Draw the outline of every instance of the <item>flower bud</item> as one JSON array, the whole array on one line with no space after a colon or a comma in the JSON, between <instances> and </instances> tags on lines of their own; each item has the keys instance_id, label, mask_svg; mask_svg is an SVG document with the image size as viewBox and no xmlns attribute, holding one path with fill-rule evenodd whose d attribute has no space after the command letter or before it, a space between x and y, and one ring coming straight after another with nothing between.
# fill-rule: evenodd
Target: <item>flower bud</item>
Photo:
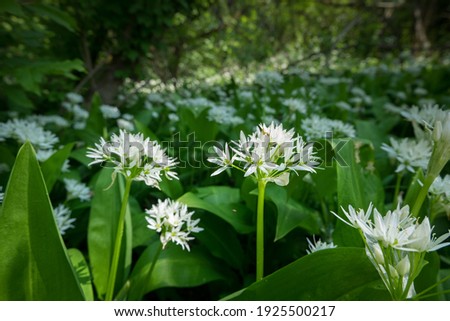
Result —
<instances>
[{"instance_id":1,"label":"flower bud","mask_svg":"<svg viewBox=\"0 0 450 321\"><path fill-rule=\"evenodd\" d=\"M433 135L434 145L432 155L428 165L428 175L434 179L439 175L442 169L450 159L450 112L448 112L443 122L439 121L436 121L433 132L432 137Z\"/></svg>"},{"instance_id":2,"label":"flower bud","mask_svg":"<svg viewBox=\"0 0 450 321\"><path fill-rule=\"evenodd\" d=\"M409 258L410 257L406 256L396 265L396 269L401 276L404 276L408 274L410 270L411 265L410 264Z\"/></svg>"}]
</instances>

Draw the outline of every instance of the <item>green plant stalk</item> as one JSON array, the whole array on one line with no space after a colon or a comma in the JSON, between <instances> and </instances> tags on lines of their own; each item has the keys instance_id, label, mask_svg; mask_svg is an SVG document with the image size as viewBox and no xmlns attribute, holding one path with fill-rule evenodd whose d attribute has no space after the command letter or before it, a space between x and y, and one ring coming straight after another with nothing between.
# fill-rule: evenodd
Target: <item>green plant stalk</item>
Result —
<instances>
[{"instance_id":1,"label":"green plant stalk","mask_svg":"<svg viewBox=\"0 0 450 321\"><path fill-rule=\"evenodd\" d=\"M403 172L399 172L401 173L397 173L397 178L396 182L394 195L393 202L393 206L395 207L397 205L398 201L398 197L400 190L401 183L403 175Z\"/></svg>"},{"instance_id":2,"label":"green plant stalk","mask_svg":"<svg viewBox=\"0 0 450 321\"><path fill-rule=\"evenodd\" d=\"M429 188L435 179L437 177L430 176L432 175L427 175L423 184L422 188L421 188L414 204L412 208L411 214L415 217L418 217L420 210L425 199L428 193Z\"/></svg>"},{"instance_id":3,"label":"green plant stalk","mask_svg":"<svg viewBox=\"0 0 450 321\"><path fill-rule=\"evenodd\" d=\"M116 278L119 260L120 256L120 252L123 235L125 219L125 217L132 180L133 179L127 178L126 181L125 189L122 201L117 228L114 249L113 256L109 273L106 295L105 300L110 302L113 298Z\"/></svg>"},{"instance_id":4,"label":"green plant stalk","mask_svg":"<svg viewBox=\"0 0 450 321\"><path fill-rule=\"evenodd\" d=\"M264 202L266 182L262 180L258 180L258 192L257 215L257 223L256 236L257 240L256 249L256 281L262 280L264 273Z\"/></svg>"}]
</instances>

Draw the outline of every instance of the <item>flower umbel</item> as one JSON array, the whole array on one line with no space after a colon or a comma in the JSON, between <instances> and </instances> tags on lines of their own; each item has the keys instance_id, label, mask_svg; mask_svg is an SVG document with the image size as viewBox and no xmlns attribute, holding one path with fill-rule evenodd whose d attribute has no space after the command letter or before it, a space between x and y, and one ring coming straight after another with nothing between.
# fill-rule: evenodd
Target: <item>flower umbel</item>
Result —
<instances>
[{"instance_id":1,"label":"flower umbel","mask_svg":"<svg viewBox=\"0 0 450 321\"><path fill-rule=\"evenodd\" d=\"M258 181L273 182L281 186L289 184L289 173L292 172L302 171L315 172L314 167L318 165L318 159L314 154L312 144L307 145L300 136L295 136L293 129L286 131L281 124L276 126L273 122L269 127L261 123L253 134L246 136L241 132L239 141L232 141L230 149L227 143L223 151L216 147L215 150L217 157L211 157L207 160L220 166L222 166L211 175L216 175L231 167L239 169L244 172L244 176L248 176L253 175Z\"/></svg>"},{"instance_id":2,"label":"flower umbel","mask_svg":"<svg viewBox=\"0 0 450 321\"><path fill-rule=\"evenodd\" d=\"M106 162L111 164L114 168L114 176L119 173L130 179L138 181L144 181L147 185L159 188L159 184L163 172L168 179L178 179L177 174L171 170L177 163L174 158L169 157L157 142L152 141L148 138L144 138L142 133L134 134L129 133L121 129L119 135L113 134L110 141L106 142L104 138L100 138L100 142L95 144L95 148L88 148L87 157L94 159L89 165Z\"/></svg>"},{"instance_id":3,"label":"flower umbel","mask_svg":"<svg viewBox=\"0 0 450 321\"><path fill-rule=\"evenodd\" d=\"M67 198L68 200L77 198L81 201L89 201L91 197L91 192L90 190L85 184L74 179L64 179L65 189L66 187L67 193Z\"/></svg>"},{"instance_id":4,"label":"flower umbel","mask_svg":"<svg viewBox=\"0 0 450 321\"><path fill-rule=\"evenodd\" d=\"M433 235L428 216L421 222L409 212L409 206L399 207L392 211L388 211L385 215L381 215L379 211L370 204L369 209L365 212L362 208L357 211L350 205L347 213L344 209L342 209L348 221L343 219L333 212L333 214L349 225L359 230L365 244L367 255L377 270L393 299L402 300L415 296L414 281L426 264L425 257L426 252L435 251L450 244L450 242L444 242L450 235L450 231L437 238Z\"/></svg>"},{"instance_id":5,"label":"flower umbel","mask_svg":"<svg viewBox=\"0 0 450 321\"><path fill-rule=\"evenodd\" d=\"M146 219L148 223L147 227L160 233L160 240L164 248L171 241L179 245L184 249L190 250L188 242L194 239L194 237L190 236L190 233L197 233L203 230L203 228L197 226L200 220L201 219L192 219L194 212L188 212L187 206L179 202L167 199L163 201L158 200L158 204L152 206L152 208L145 211L147 215Z\"/></svg>"},{"instance_id":6,"label":"flower umbel","mask_svg":"<svg viewBox=\"0 0 450 321\"><path fill-rule=\"evenodd\" d=\"M333 242L327 243L329 242L324 242L319 239L316 242L316 240L313 236L313 240L311 243L310 239L307 238L308 245L308 249L305 251L309 254L311 254L313 253L321 250L328 249L336 248L337 247Z\"/></svg>"},{"instance_id":7,"label":"flower umbel","mask_svg":"<svg viewBox=\"0 0 450 321\"><path fill-rule=\"evenodd\" d=\"M381 148L388 153L389 157L396 160L399 164L396 170L397 173L408 171L414 173L416 169L421 168L426 171L431 155L432 151L431 146L429 142L425 140L421 140L417 141L413 139L408 138L398 139L390 138L390 145L382 144Z\"/></svg>"},{"instance_id":8,"label":"flower umbel","mask_svg":"<svg viewBox=\"0 0 450 321\"><path fill-rule=\"evenodd\" d=\"M62 204L60 204L55 208L54 209L54 214L57 225L61 235L64 235L67 230L76 227L72 224L77 220L75 218L71 218L71 210Z\"/></svg>"}]
</instances>

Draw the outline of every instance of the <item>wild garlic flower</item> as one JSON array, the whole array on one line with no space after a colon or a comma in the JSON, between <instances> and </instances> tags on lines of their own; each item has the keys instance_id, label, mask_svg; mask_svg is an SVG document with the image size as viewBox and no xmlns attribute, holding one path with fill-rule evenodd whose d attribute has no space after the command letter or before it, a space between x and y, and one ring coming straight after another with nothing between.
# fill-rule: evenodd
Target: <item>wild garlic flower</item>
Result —
<instances>
[{"instance_id":1,"label":"wild garlic flower","mask_svg":"<svg viewBox=\"0 0 450 321\"><path fill-rule=\"evenodd\" d=\"M309 241L311 240L307 238L308 245L308 249L306 250L307 254L311 254L318 251L326 249L330 249L338 247L332 242L328 243L329 242L324 242L319 239L316 242L316 240L313 236L313 242Z\"/></svg>"},{"instance_id":2,"label":"wild garlic flower","mask_svg":"<svg viewBox=\"0 0 450 321\"><path fill-rule=\"evenodd\" d=\"M41 162L45 161L55 152L53 148L59 141L58 137L50 131L44 129L44 127L35 121L24 119L13 119L15 120L10 120L5 123L0 123L0 141L3 141L8 138L16 140L18 143L22 144L28 141L32 144L36 151L37 159Z\"/></svg>"},{"instance_id":3,"label":"wild garlic flower","mask_svg":"<svg viewBox=\"0 0 450 321\"><path fill-rule=\"evenodd\" d=\"M244 120L240 117L235 115L236 111L235 107L230 106L220 105L215 105L209 109L208 112L208 117L207 115L208 120L221 124L226 125L232 125L234 126L239 125L244 123Z\"/></svg>"},{"instance_id":4,"label":"wild garlic flower","mask_svg":"<svg viewBox=\"0 0 450 321\"><path fill-rule=\"evenodd\" d=\"M134 131L135 129L134 123L131 121L123 118L119 118L118 120L117 118L117 126L121 129L128 131Z\"/></svg>"},{"instance_id":5,"label":"wild garlic flower","mask_svg":"<svg viewBox=\"0 0 450 321\"><path fill-rule=\"evenodd\" d=\"M35 122L41 126L46 127L44 126L50 125L54 125L58 127L64 128L69 127L69 122L64 118L60 116L56 115L31 115L27 117L26 116L26 120L30 122Z\"/></svg>"},{"instance_id":6,"label":"wild garlic flower","mask_svg":"<svg viewBox=\"0 0 450 321\"><path fill-rule=\"evenodd\" d=\"M314 167L318 165L318 159L314 154L312 144L307 145L300 136L296 136L293 129L286 131L282 125L276 125L272 122L270 126L260 124L254 133L248 136L241 132L239 141L231 141L233 146L229 147L226 143L224 150L214 147L217 156L208 158L208 161L221 166L211 176L217 175L231 167L239 169L244 172L244 176L254 176L258 181L275 182L277 185L284 186L289 183L289 175L291 171L302 171L315 172Z\"/></svg>"},{"instance_id":7,"label":"wild garlic flower","mask_svg":"<svg viewBox=\"0 0 450 321\"><path fill-rule=\"evenodd\" d=\"M338 108L342 110L349 111L354 111L351 105L344 101L339 101L334 105Z\"/></svg>"},{"instance_id":8,"label":"wild garlic flower","mask_svg":"<svg viewBox=\"0 0 450 321\"><path fill-rule=\"evenodd\" d=\"M100 108L100 110L102 114L105 119L115 119L119 118L121 114L118 108L114 106L105 105L101 105Z\"/></svg>"},{"instance_id":9,"label":"wild garlic flower","mask_svg":"<svg viewBox=\"0 0 450 321\"><path fill-rule=\"evenodd\" d=\"M289 108L289 112L294 113L298 112L298 113L302 114L306 114L307 112L307 107L305 101L301 100L303 99L291 98L287 98L289 99L284 99L280 102L284 105Z\"/></svg>"},{"instance_id":10,"label":"wild garlic flower","mask_svg":"<svg viewBox=\"0 0 450 321\"><path fill-rule=\"evenodd\" d=\"M381 149L387 152L389 157L396 160L399 163L396 170L397 173L408 171L414 173L419 168L426 170L431 157L432 149L431 144L425 140L417 140L409 138L404 138L400 139L390 138L390 145L383 143Z\"/></svg>"},{"instance_id":11,"label":"wild garlic flower","mask_svg":"<svg viewBox=\"0 0 450 321\"><path fill-rule=\"evenodd\" d=\"M62 204L59 204L53 211L56 222L61 235L64 235L67 230L76 227L72 224L77 220L75 218L71 218L71 210Z\"/></svg>"},{"instance_id":12,"label":"wild garlic flower","mask_svg":"<svg viewBox=\"0 0 450 321\"><path fill-rule=\"evenodd\" d=\"M36 151L36 158L37 158L39 162L44 162L50 158L55 152L56 151L52 149L44 150L39 149L37 150Z\"/></svg>"},{"instance_id":13,"label":"wild garlic flower","mask_svg":"<svg viewBox=\"0 0 450 321\"><path fill-rule=\"evenodd\" d=\"M79 104L83 103L84 100L83 97L79 94L71 92L70 92L66 94L66 98L68 101L69 102L73 104Z\"/></svg>"},{"instance_id":14,"label":"wild garlic flower","mask_svg":"<svg viewBox=\"0 0 450 321\"><path fill-rule=\"evenodd\" d=\"M284 80L282 75L279 73L275 71L264 71L257 73L255 76L254 82L259 85L265 88L276 87L283 83Z\"/></svg>"},{"instance_id":15,"label":"wild garlic flower","mask_svg":"<svg viewBox=\"0 0 450 321\"><path fill-rule=\"evenodd\" d=\"M450 220L450 175L447 175L443 178L438 176L431 185L429 189L429 194L431 198L431 218L432 218L441 213L445 213Z\"/></svg>"},{"instance_id":16,"label":"wild garlic flower","mask_svg":"<svg viewBox=\"0 0 450 321\"><path fill-rule=\"evenodd\" d=\"M346 224L359 230L363 239L368 257L377 270L384 283L394 299L401 300L415 296L414 281L426 263L424 259L426 252L435 251L450 244L449 242L444 242L450 235L450 231L436 239L427 216L420 222L410 213L409 206L399 207L382 215L371 203L367 211L361 209L357 211L350 205L347 211L342 208L346 220L334 213L333 214Z\"/></svg>"},{"instance_id":17,"label":"wild garlic flower","mask_svg":"<svg viewBox=\"0 0 450 321\"><path fill-rule=\"evenodd\" d=\"M355 137L356 133L354 126L350 124L341 121L318 116L314 114L313 116L303 119L301 123L301 128L303 129L305 137L309 141L316 139L326 138L330 132L335 137Z\"/></svg>"},{"instance_id":18,"label":"wild garlic flower","mask_svg":"<svg viewBox=\"0 0 450 321\"><path fill-rule=\"evenodd\" d=\"M89 116L89 112L84 109L81 106L84 100L82 96L76 93L69 93L65 95L67 100L62 103L62 107L66 110L73 115L74 129L84 129L86 125L86 122Z\"/></svg>"},{"instance_id":19,"label":"wild garlic flower","mask_svg":"<svg viewBox=\"0 0 450 321\"><path fill-rule=\"evenodd\" d=\"M119 173L130 179L138 181L144 181L146 185L158 188L163 173L169 179L173 178L178 179L177 174L172 169L177 163L174 158L169 157L161 146L156 142L144 137L142 133L134 134L129 133L121 129L119 135L113 134L110 141L106 142L104 138L100 138L100 142L95 144L95 148L88 148L87 157L94 159L89 165L104 163L112 164L114 168L113 179L117 173Z\"/></svg>"},{"instance_id":20,"label":"wild garlic flower","mask_svg":"<svg viewBox=\"0 0 450 321\"><path fill-rule=\"evenodd\" d=\"M89 188L85 184L74 179L64 179L65 189L66 187L67 193L67 200L75 199L77 198L82 202L91 200L91 192Z\"/></svg>"},{"instance_id":21,"label":"wild garlic flower","mask_svg":"<svg viewBox=\"0 0 450 321\"><path fill-rule=\"evenodd\" d=\"M46 130L40 125L33 121L29 121L21 119L16 119L14 120L10 120L4 124L4 133L5 137L14 139L23 144L28 141L37 149L47 150L53 148L59 141L58 137L50 131Z\"/></svg>"},{"instance_id":22,"label":"wild garlic flower","mask_svg":"<svg viewBox=\"0 0 450 321\"><path fill-rule=\"evenodd\" d=\"M400 114L407 120L420 125L428 129L432 129L436 121L439 120L444 119L448 111L443 110L439 105L435 104L436 105L428 104L430 105L425 105L420 108L417 106L405 107L400 110Z\"/></svg>"},{"instance_id":23,"label":"wild garlic flower","mask_svg":"<svg viewBox=\"0 0 450 321\"><path fill-rule=\"evenodd\" d=\"M439 176L436 178L432 184L429 189L429 193L436 196L441 196L446 197L450 202L450 175L447 175L443 178Z\"/></svg>"},{"instance_id":24,"label":"wild garlic flower","mask_svg":"<svg viewBox=\"0 0 450 321\"><path fill-rule=\"evenodd\" d=\"M195 238L189 234L201 232L203 228L197 226L201 219L192 219L194 212L189 212L186 205L179 202L167 199L163 201L158 200L158 204L153 205L151 209L146 209L146 219L148 223L147 227L150 229L160 233L160 240L164 249L169 242L173 242L181 246L183 250L186 249L190 251L189 243L187 243Z\"/></svg>"},{"instance_id":25,"label":"wild garlic flower","mask_svg":"<svg viewBox=\"0 0 450 321\"><path fill-rule=\"evenodd\" d=\"M428 175L434 178L438 177L441 171L450 159L450 112L447 112L446 116L441 120L436 121L432 134L432 138L434 143L430 161L428 165Z\"/></svg>"},{"instance_id":26,"label":"wild garlic flower","mask_svg":"<svg viewBox=\"0 0 450 321\"><path fill-rule=\"evenodd\" d=\"M70 163L68 159L66 159L63 164L61 170L62 173L68 173L70 169Z\"/></svg>"}]
</instances>

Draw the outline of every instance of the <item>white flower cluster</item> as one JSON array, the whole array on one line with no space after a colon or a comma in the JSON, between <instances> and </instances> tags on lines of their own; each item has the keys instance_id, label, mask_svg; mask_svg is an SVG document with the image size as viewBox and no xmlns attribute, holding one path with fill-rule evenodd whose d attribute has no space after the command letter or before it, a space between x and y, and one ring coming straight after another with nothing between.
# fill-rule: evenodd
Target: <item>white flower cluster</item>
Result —
<instances>
[{"instance_id":1,"label":"white flower cluster","mask_svg":"<svg viewBox=\"0 0 450 321\"><path fill-rule=\"evenodd\" d=\"M443 196L447 198L450 202L450 175L447 175L443 178L439 176L438 176L434 181L430 187L429 192L434 195L439 196Z\"/></svg>"},{"instance_id":2,"label":"white flower cluster","mask_svg":"<svg viewBox=\"0 0 450 321\"><path fill-rule=\"evenodd\" d=\"M244 123L244 120L240 117L235 115L236 111L234 107L230 106L219 105L215 105L209 109L208 112L208 117L207 115L208 120L221 124L226 125L232 125L234 126L239 125Z\"/></svg>"},{"instance_id":3,"label":"white flower cluster","mask_svg":"<svg viewBox=\"0 0 450 321\"><path fill-rule=\"evenodd\" d=\"M30 122L35 122L41 126L46 127L44 126L50 125L54 125L58 127L65 128L69 126L69 122L64 118L60 116L56 115L31 115L27 117L26 116L26 120Z\"/></svg>"},{"instance_id":4,"label":"white flower cluster","mask_svg":"<svg viewBox=\"0 0 450 321\"><path fill-rule=\"evenodd\" d=\"M148 223L148 228L157 232L160 233L160 240L164 249L168 242L173 242L185 249L190 250L188 242L194 239L194 237L190 236L190 233L197 233L203 230L203 228L197 226L201 219L192 219L194 212L189 212L186 205L179 202L167 199L163 201L158 200L158 204L153 205L151 209L146 209L146 219Z\"/></svg>"},{"instance_id":5,"label":"white flower cluster","mask_svg":"<svg viewBox=\"0 0 450 321\"><path fill-rule=\"evenodd\" d=\"M408 121L412 122L416 136L419 138L424 138L427 130L433 129L434 125L437 120L443 120L450 111L442 109L439 105L435 104L426 104L421 107L415 106L408 107L406 106L391 108L390 110L398 113Z\"/></svg>"},{"instance_id":6,"label":"white flower cluster","mask_svg":"<svg viewBox=\"0 0 450 321\"><path fill-rule=\"evenodd\" d=\"M73 115L74 127L76 129L84 129L86 125L86 122L89 116L89 112L84 109L81 106L84 100L82 96L76 93L67 93L66 96L66 101L62 103L63 108Z\"/></svg>"},{"instance_id":7,"label":"white flower cluster","mask_svg":"<svg viewBox=\"0 0 450 321\"><path fill-rule=\"evenodd\" d=\"M321 117L316 115L311 116L302 120L301 124L301 128L303 129L305 137L309 141L316 139L327 138L329 133L332 133L333 137L355 137L356 133L354 126L350 124L343 122L339 120L331 119L325 117Z\"/></svg>"},{"instance_id":8,"label":"white flower cluster","mask_svg":"<svg viewBox=\"0 0 450 321\"><path fill-rule=\"evenodd\" d=\"M429 193L432 198L431 207L431 211L436 215L440 213L445 213L450 219L450 175L447 175L443 178L438 176L431 185L429 189Z\"/></svg>"},{"instance_id":9,"label":"white flower cluster","mask_svg":"<svg viewBox=\"0 0 450 321\"><path fill-rule=\"evenodd\" d=\"M254 83L266 88L276 87L283 83L284 80L282 75L279 73L275 71L264 71L257 73L255 76Z\"/></svg>"},{"instance_id":10,"label":"white flower cluster","mask_svg":"<svg viewBox=\"0 0 450 321\"><path fill-rule=\"evenodd\" d=\"M424 259L425 253L438 250L450 244L442 242L450 236L450 231L436 239L427 216L419 223L418 219L410 214L409 206L399 207L392 211L388 211L385 215L381 215L377 209L371 204L366 212L362 209L356 210L350 205L347 212L342 208L347 220L343 219L333 212L333 214L345 223L359 230L365 243L367 255L379 273L383 281L394 299L406 299L415 295L413 282L425 264Z\"/></svg>"},{"instance_id":11,"label":"white flower cluster","mask_svg":"<svg viewBox=\"0 0 450 321\"><path fill-rule=\"evenodd\" d=\"M106 105L101 105L100 108L100 110L102 114L105 119L115 119L119 118L121 114L118 108L114 106Z\"/></svg>"},{"instance_id":12,"label":"white flower cluster","mask_svg":"<svg viewBox=\"0 0 450 321\"><path fill-rule=\"evenodd\" d=\"M53 146L59 142L58 137L50 131L44 129L42 126L35 122L21 119L16 119L14 120L10 120L5 123L0 123L0 141L10 138L15 140L22 144L28 141L33 145L36 150L38 160L42 162L49 158L54 153Z\"/></svg>"},{"instance_id":13,"label":"white flower cluster","mask_svg":"<svg viewBox=\"0 0 450 321\"><path fill-rule=\"evenodd\" d=\"M307 112L307 107L305 101L301 100L303 99L293 98L286 98L288 99L284 99L281 101L283 105L284 105L289 108L289 112L294 113L298 112L298 113L302 114L306 114Z\"/></svg>"},{"instance_id":14,"label":"white flower cluster","mask_svg":"<svg viewBox=\"0 0 450 321\"><path fill-rule=\"evenodd\" d=\"M417 140L409 138L404 138L400 139L390 138L390 145L383 143L381 149L387 152L389 157L396 160L399 164L396 170L397 173L407 171L414 173L416 169L420 168L426 171L432 152L432 145L427 140Z\"/></svg>"},{"instance_id":15,"label":"white flower cluster","mask_svg":"<svg viewBox=\"0 0 450 321\"><path fill-rule=\"evenodd\" d=\"M106 162L112 164L114 168L114 175L120 173L126 177L139 181L144 181L147 185L159 188L162 173L164 173L168 179L177 178L177 174L171 170L177 163L175 159L167 156L164 149L156 142L152 141L148 138L144 138L142 133L134 134L129 133L121 129L119 135L113 134L110 141L106 142L104 138L100 138L100 142L95 144L95 148L88 148L87 157L95 159L89 165Z\"/></svg>"},{"instance_id":16,"label":"white flower cluster","mask_svg":"<svg viewBox=\"0 0 450 321\"><path fill-rule=\"evenodd\" d=\"M241 103L251 103L254 101L253 92L248 90L239 90L237 94Z\"/></svg>"},{"instance_id":17,"label":"white flower cluster","mask_svg":"<svg viewBox=\"0 0 450 321\"><path fill-rule=\"evenodd\" d=\"M75 218L71 218L71 210L62 204L59 204L53 211L56 222L61 235L64 235L67 230L76 227L72 224L77 220Z\"/></svg>"},{"instance_id":18,"label":"white flower cluster","mask_svg":"<svg viewBox=\"0 0 450 321\"><path fill-rule=\"evenodd\" d=\"M353 87L350 92L353 96L353 97L349 99L349 102L355 105L362 105L360 104L371 105L372 103L372 98L366 94L366 92L362 89L358 87Z\"/></svg>"},{"instance_id":19,"label":"white flower cluster","mask_svg":"<svg viewBox=\"0 0 450 321\"><path fill-rule=\"evenodd\" d=\"M134 120L134 116L126 113L122 115L122 118L117 119L117 124L120 129L123 129L129 131L134 131L135 128L133 120Z\"/></svg>"},{"instance_id":20,"label":"white flower cluster","mask_svg":"<svg viewBox=\"0 0 450 321\"><path fill-rule=\"evenodd\" d=\"M313 236L313 241L311 242L307 237L308 249L306 250L307 254L311 254L318 251L326 249L330 249L338 247L332 242L324 242L320 239L316 240Z\"/></svg>"},{"instance_id":21,"label":"white flower cluster","mask_svg":"<svg viewBox=\"0 0 450 321\"><path fill-rule=\"evenodd\" d=\"M69 200L78 198L82 202L91 200L91 192L89 188L85 184L74 179L64 179L65 189L66 187L67 193L67 200Z\"/></svg>"},{"instance_id":22,"label":"white flower cluster","mask_svg":"<svg viewBox=\"0 0 450 321\"><path fill-rule=\"evenodd\" d=\"M198 97L194 98L190 98L182 99L177 102L177 105L181 107L187 107L194 111L196 113L200 112L205 109L208 108L212 107L216 104L215 103L203 97Z\"/></svg>"},{"instance_id":23,"label":"white flower cluster","mask_svg":"<svg viewBox=\"0 0 450 321\"><path fill-rule=\"evenodd\" d=\"M346 102L342 101L339 101L334 105L338 108L342 110L349 111L354 111L351 105Z\"/></svg>"},{"instance_id":24,"label":"white flower cluster","mask_svg":"<svg viewBox=\"0 0 450 321\"><path fill-rule=\"evenodd\" d=\"M234 155L230 157L230 149L227 143L223 151L214 146L217 157L211 157L207 160L220 166L211 176L217 175L231 167L239 169L245 173L244 176L248 176L253 175L258 181L273 182L281 186L286 186L289 182L289 177L290 171L302 171L315 172L314 168L318 163L318 159L314 154L312 144L306 145L301 136L296 136L293 129L288 131L284 130L282 125L275 125L273 122L269 127L261 123L254 133L246 137L243 132L241 132L239 141L232 141L231 149Z\"/></svg>"}]
</instances>

